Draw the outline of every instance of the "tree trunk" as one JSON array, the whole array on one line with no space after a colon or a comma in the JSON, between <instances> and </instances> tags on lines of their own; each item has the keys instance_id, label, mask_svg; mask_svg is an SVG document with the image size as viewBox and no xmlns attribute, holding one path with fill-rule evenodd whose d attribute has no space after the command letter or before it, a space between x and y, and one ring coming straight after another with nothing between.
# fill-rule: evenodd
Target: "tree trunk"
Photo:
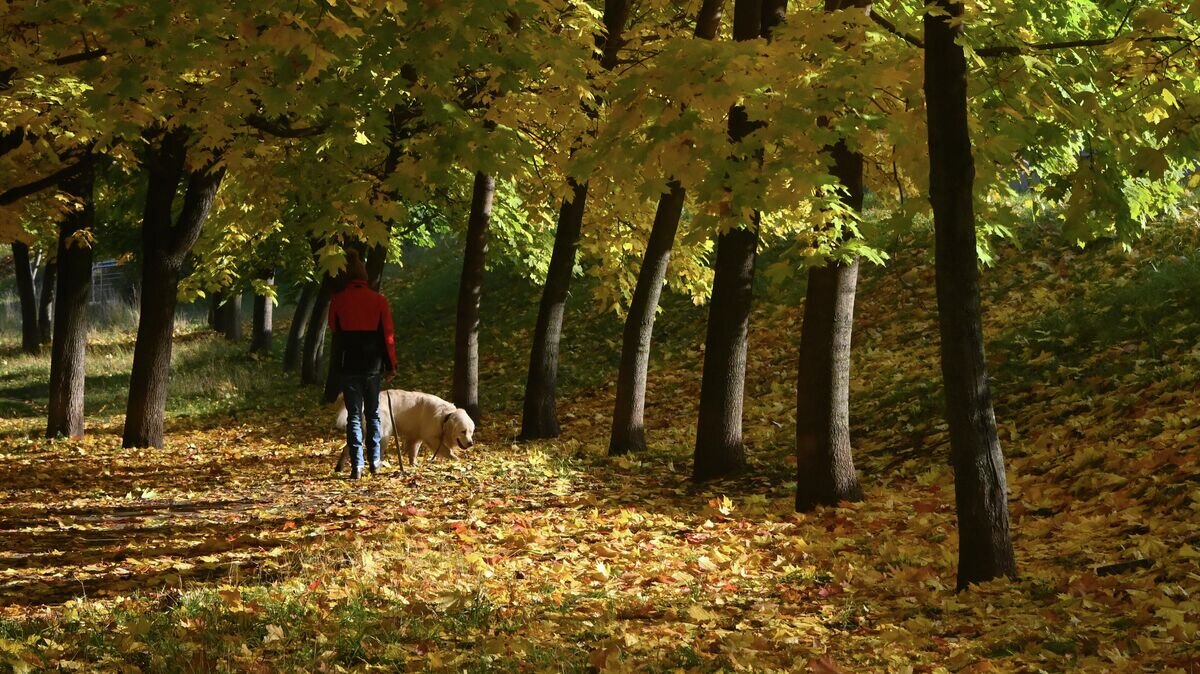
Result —
<instances>
[{"instance_id":1,"label":"tree trunk","mask_svg":"<svg viewBox=\"0 0 1200 674\"><path fill-rule=\"evenodd\" d=\"M52 340L47 427L46 435L50 438L61 436L81 439L84 434L85 357L87 338L87 312L90 295L93 250L74 238L75 233L90 230L94 225L95 214L93 198L94 178L93 158L83 159L89 163L80 174L60 185L63 191L80 202L79 207L70 211L60 223L56 262L58 268L55 289L55 315Z\"/></svg>"},{"instance_id":2,"label":"tree trunk","mask_svg":"<svg viewBox=\"0 0 1200 674\"><path fill-rule=\"evenodd\" d=\"M273 321L273 300L265 295L255 295L254 301L251 344L250 353L269 353L272 345ZM274 269L264 269L259 272L259 279L264 281L269 286L274 286Z\"/></svg>"},{"instance_id":3,"label":"tree trunk","mask_svg":"<svg viewBox=\"0 0 1200 674\"><path fill-rule=\"evenodd\" d=\"M646 446L643 421L647 375L655 317L685 199L685 189L674 180L669 186L669 191L660 198L635 289L625 322L620 364L617 381L616 400L610 436L609 455L615 455L644 450Z\"/></svg>"},{"instance_id":4,"label":"tree trunk","mask_svg":"<svg viewBox=\"0 0 1200 674\"><path fill-rule=\"evenodd\" d=\"M741 228L728 231L718 237L713 289L708 320L693 471L693 480L700 481L735 475L745 469L746 462L742 440L742 417L750 309L758 237L756 221L751 229Z\"/></svg>"},{"instance_id":5,"label":"tree trunk","mask_svg":"<svg viewBox=\"0 0 1200 674\"><path fill-rule=\"evenodd\" d=\"M963 5L944 0L937 3L948 16L925 15L925 82L930 170L930 199L934 214L935 236L935 265L943 377L954 474L959 535L959 563L957 583L959 589L1000 576L1015 576L1016 568L1009 527L1005 468L991 400L984 353L973 199L974 163L968 125L967 92L967 65L962 47L955 43L963 24L951 25L950 19L961 19Z\"/></svg>"},{"instance_id":6,"label":"tree trunk","mask_svg":"<svg viewBox=\"0 0 1200 674\"><path fill-rule=\"evenodd\" d=\"M708 319L692 480L701 481L734 475L743 471L746 465L742 436L742 412L750 311L758 237L759 214L755 212L749 227L734 229L718 235L712 295ZM761 0L734 0L734 40L743 41L765 36L782 16L781 2L765 3ZM738 143L757 128L743 108L735 105L729 112L728 133L732 143Z\"/></svg>"},{"instance_id":7,"label":"tree trunk","mask_svg":"<svg viewBox=\"0 0 1200 674\"><path fill-rule=\"evenodd\" d=\"M224 293L219 291L213 291L209 297L209 303L207 317L207 324L210 329L216 332L222 332L223 320L222 310L224 305L225 299Z\"/></svg>"},{"instance_id":8,"label":"tree trunk","mask_svg":"<svg viewBox=\"0 0 1200 674\"><path fill-rule=\"evenodd\" d=\"M52 262L46 264L43 271L41 283L41 291L39 300L38 319L39 340L43 345L51 342L53 319L53 303L56 284L58 267L57 262Z\"/></svg>"},{"instance_id":9,"label":"tree trunk","mask_svg":"<svg viewBox=\"0 0 1200 674\"><path fill-rule=\"evenodd\" d=\"M123 447L162 447L163 431L179 279L186 257L195 243L214 201L223 177L223 170L200 169L189 174L182 206L177 217L172 221L172 209L177 189L184 174L188 134L180 129L165 133L159 146L150 150L145 164L149 179L142 229L142 287L153 291L141 293L140 312L123 436Z\"/></svg>"},{"instance_id":10,"label":"tree trunk","mask_svg":"<svg viewBox=\"0 0 1200 674\"><path fill-rule=\"evenodd\" d=\"M525 393L522 425L519 440L531 440L557 437L560 433L556 410L556 385L559 347L564 312L573 270L589 183L577 183L571 180L573 195L571 199L564 199L560 211L552 256L541 301L535 330Z\"/></svg>"},{"instance_id":11,"label":"tree trunk","mask_svg":"<svg viewBox=\"0 0 1200 674\"><path fill-rule=\"evenodd\" d=\"M33 269L30 260L28 245L21 242L13 242L11 246L22 320L22 352L29 354L37 354L40 346L38 327L38 312Z\"/></svg>"},{"instance_id":12,"label":"tree trunk","mask_svg":"<svg viewBox=\"0 0 1200 674\"><path fill-rule=\"evenodd\" d=\"M319 290L319 284L309 283L304 286L298 299L289 330L283 358L283 368L285 372L298 369L301 363L303 339Z\"/></svg>"},{"instance_id":13,"label":"tree trunk","mask_svg":"<svg viewBox=\"0 0 1200 674\"><path fill-rule=\"evenodd\" d=\"M329 339L330 345L326 377L324 383L321 400L326 404L330 404L336 401L337 397L342 391L341 365L339 356L340 352L339 336L336 332L332 332Z\"/></svg>"},{"instance_id":14,"label":"tree trunk","mask_svg":"<svg viewBox=\"0 0 1200 674\"><path fill-rule=\"evenodd\" d=\"M225 302L219 309L219 327L225 340L236 342L242 339L242 319L241 314L243 297L241 292L234 291L226 295Z\"/></svg>"},{"instance_id":15,"label":"tree trunk","mask_svg":"<svg viewBox=\"0 0 1200 674\"><path fill-rule=\"evenodd\" d=\"M801 333L797 387L796 437L797 483L795 506L797 511L809 510L819 505L835 505L842 501L859 501L863 496L854 470L849 423L849 393L851 342L855 296L859 263L855 260L848 262L829 261L825 266L810 268ZM843 139L825 149L832 161L831 172L844 189L841 201L856 212L861 212L864 198L863 156L849 149ZM868 0L826 0L825 9L830 12L851 8L869 11ZM829 119L821 117L817 124L828 127Z\"/></svg>"},{"instance_id":16,"label":"tree trunk","mask_svg":"<svg viewBox=\"0 0 1200 674\"><path fill-rule=\"evenodd\" d=\"M374 246L368 251L366 259L366 265L369 286L374 290L378 291L380 290L387 257L388 250L386 245L380 244Z\"/></svg>"},{"instance_id":17,"label":"tree trunk","mask_svg":"<svg viewBox=\"0 0 1200 674\"><path fill-rule=\"evenodd\" d=\"M480 171L475 174L470 214L465 239L465 251L458 295L452 397L455 405L464 409L477 425L481 422L478 388L479 368L478 343L481 297L487 249L488 233L496 180L490 175Z\"/></svg>"},{"instance_id":18,"label":"tree trunk","mask_svg":"<svg viewBox=\"0 0 1200 674\"><path fill-rule=\"evenodd\" d=\"M851 449L849 421L849 395L851 340L855 295L859 263L855 260L849 263L831 262L822 267L810 269L801 335L797 389L797 418L796 441L797 468L796 511L809 510L820 504L835 505L842 501L858 501L863 497L856 478Z\"/></svg>"},{"instance_id":19,"label":"tree trunk","mask_svg":"<svg viewBox=\"0 0 1200 674\"><path fill-rule=\"evenodd\" d=\"M168 262L165 255L152 255L143 260L142 278L146 288L155 288L154 292L144 293L140 305L140 313L123 438L123 447L162 447L163 434L179 276L179 270Z\"/></svg>"},{"instance_id":20,"label":"tree trunk","mask_svg":"<svg viewBox=\"0 0 1200 674\"><path fill-rule=\"evenodd\" d=\"M305 330L301 368L301 385L316 385L322 383L321 374L321 363L324 353L324 345L328 321L327 320L328 310L333 290L333 279L324 275L314 301L312 311Z\"/></svg>"},{"instance_id":21,"label":"tree trunk","mask_svg":"<svg viewBox=\"0 0 1200 674\"><path fill-rule=\"evenodd\" d=\"M686 197L686 190L676 181L671 181L666 192L660 195L637 283L625 323L614 412L610 436L609 455L617 455L645 449L644 417L645 393L654 322L674 240ZM694 34L696 38L712 40L719 29L724 0L704 0L697 16Z\"/></svg>"}]
</instances>

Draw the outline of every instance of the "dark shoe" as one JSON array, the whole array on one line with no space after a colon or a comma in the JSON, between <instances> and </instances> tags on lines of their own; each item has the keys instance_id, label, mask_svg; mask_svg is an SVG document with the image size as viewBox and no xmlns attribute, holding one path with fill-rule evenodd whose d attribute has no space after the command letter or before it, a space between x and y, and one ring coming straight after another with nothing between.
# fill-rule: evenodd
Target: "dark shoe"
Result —
<instances>
[{"instance_id":1,"label":"dark shoe","mask_svg":"<svg viewBox=\"0 0 1200 674\"><path fill-rule=\"evenodd\" d=\"M362 471L361 467L357 467L352 468L349 475L349 480L357 480L361 479L362 475Z\"/></svg>"}]
</instances>

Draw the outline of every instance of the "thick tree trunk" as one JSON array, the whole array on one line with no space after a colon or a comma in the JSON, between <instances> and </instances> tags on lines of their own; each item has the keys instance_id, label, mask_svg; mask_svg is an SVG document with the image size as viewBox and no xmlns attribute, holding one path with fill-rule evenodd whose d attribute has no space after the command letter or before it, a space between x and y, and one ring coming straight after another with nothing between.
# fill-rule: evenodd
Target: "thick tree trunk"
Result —
<instances>
[{"instance_id":1,"label":"thick tree trunk","mask_svg":"<svg viewBox=\"0 0 1200 674\"><path fill-rule=\"evenodd\" d=\"M823 267L810 269L801 334L797 388L796 436L797 482L795 506L798 511L810 510L820 504L835 505L842 501L859 501L863 496L854 470L849 423L849 393L851 342L855 296L859 263L855 260L849 262L829 262ZM845 189L841 201L856 212L861 212L864 198L863 155L851 151L842 139L825 149L832 161L831 173ZM825 0L825 11L837 11L849 8L866 9L870 4L865 0ZM822 117L817 123L826 127L829 121Z\"/></svg>"},{"instance_id":2,"label":"thick tree trunk","mask_svg":"<svg viewBox=\"0 0 1200 674\"><path fill-rule=\"evenodd\" d=\"M801 338L797 390L797 418L796 441L797 467L796 510L806 511L820 504L835 505L842 501L858 501L863 497L856 478L851 449L849 416L850 353L855 294L859 264L856 260L850 263L832 262L809 271Z\"/></svg>"},{"instance_id":3,"label":"thick tree trunk","mask_svg":"<svg viewBox=\"0 0 1200 674\"><path fill-rule=\"evenodd\" d=\"M706 333L706 342L692 479L700 481L734 475L743 471L746 465L742 436L742 412L750 311L758 238L759 213L755 212L751 223L745 228L733 229L718 236L712 294ZM734 40L743 41L765 36L782 16L782 4L776 0L767 4L760 0L734 0ZM728 128L731 142L738 143L758 127L739 105L730 109Z\"/></svg>"},{"instance_id":4,"label":"thick tree trunk","mask_svg":"<svg viewBox=\"0 0 1200 674\"><path fill-rule=\"evenodd\" d=\"M50 262L45 265L42 276L38 313L38 321L39 341L44 344L50 343L52 335L54 299L58 267L57 262Z\"/></svg>"},{"instance_id":5,"label":"thick tree trunk","mask_svg":"<svg viewBox=\"0 0 1200 674\"><path fill-rule=\"evenodd\" d=\"M75 233L93 228L95 216L93 197L94 169L91 158L85 158L88 164L80 175L61 184L62 190L80 202L79 207L69 212L60 224L56 262L58 267L55 288L55 313L51 351L47 436L51 438L62 436L80 439L84 434L85 356L87 337L87 312L90 295L93 252L91 248L74 239Z\"/></svg>"},{"instance_id":6,"label":"thick tree trunk","mask_svg":"<svg viewBox=\"0 0 1200 674\"><path fill-rule=\"evenodd\" d=\"M306 327L303 348L301 368L301 385L316 385L322 383L321 372L321 362L324 355L324 345L328 322L327 320L328 310L333 291L333 280L329 276L324 276L314 301L312 311Z\"/></svg>"},{"instance_id":7,"label":"thick tree trunk","mask_svg":"<svg viewBox=\"0 0 1200 674\"><path fill-rule=\"evenodd\" d=\"M745 469L746 462L742 440L742 418L750 310L758 237L756 221L751 229L741 228L724 233L718 238L713 289L708 320L693 471L693 480L700 481L735 475Z\"/></svg>"},{"instance_id":8,"label":"thick tree trunk","mask_svg":"<svg viewBox=\"0 0 1200 674\"><path fill-rule=\"evenodd\" d=\"M616 455L645 450L646 445L643 421L646 383L655 317L685 199L685 189L677 182L672 182L667 193L660 198L635 289L625 322L620 364L617 381L616 399L610 436L609 455Z\"/></svg>"},{"instance_id":9,"label":"thick tree trunk","mask_svg":"<svg viewBox=\"0 0 1200 674\"><path fill-rule=\"evenodd\" d=\"M304 286L298 299L289 330L283 358L283 368L285 372L297 370L301 364L303 348L303 340L310 317L319 292L319 283L309 283Z\"/></svg>"},{"instance_id":10,"label":"thick tree trunk","mask_svg":"<svg viewBox=\"0 0 1200 674\"><path fill-rule=\"evenodd\" d=\"M1016 576L1015 560L1010 534L1004 461L998 438L984 355L973 198L974 163L969 133L967 99L967 64L962 47L955 42L963 25L952 26L949 20L961 18L963 5L941 0L937 4L948 16L924 15L925 47L925 87L930 165L930 199L934 213L936 286L938 303L942 369L955 484L959 537L958 589L1000 576Z\"/></svg>"},{"instance_id":11,"label":"thick tree trunk","mask_svg":"<svg viewBox=\"0 0 1200 674\"><path fill-rule=\"evenodd\" d=\"M557 437L560 433L556 409L556 387L559 346L565 305L569 290L581 228L588 187L587 183L577 183L571 180L573 196L563 201L560 211L552 256L541 301L534 335L524 399L522 429L518 439L531 440Z\"/></svg>"},{"instance_id":12,"label":"thick tree trunk","mask_svg":"<svg viewBox=\"0 0 1200 674\"><path fill-rule=\"evenodd\" d=\"M151 291L141 293L140 312L123 436L123 447L162 447L164 424L179 277L186 257L195 243L214 201L223 177L223 170L197 170L189 175L182 206L173 223L172 209L176 191L183 176L186 157L187 134L180 130L165 133L159 146L150 150L146 165L149 181L142 227L142 287Z\"/></svg>"},{"instance_id":13,"label":"thick tree trunk","mask_svg":"<svg viewBox=\"0 0 1200 674\"><path fill-rule=\"evenodd\" d=\"M254 301L250 353L269 353L272 345L273 321L273 301L268 296L255 294ZM266 269L259 272L259 279L265 282L269 286L274 285L274 269Z\"/></svg>"},{"instance_id":14,"label":"thick tree trunk","mask_svg":"<svg viewBox=\"0 0 1200 674\"><path fill-rule=\"evenodd\" d=\"M796 510L805 511L821 504L834 505L842 501L859 501L863 496L854 470L849 423L849 393L851 342L855 296L859 264L831 261L824 266L810 269L801 334L797 388L796 446L797 466ZM862 155L849 150L843 141L827 149L833 161L831 172L844 188L843 202L855 211L861 211L864 194Z\"/></svg>"},{"instance_id":15,"label":"thick tree trunk","mask_svg":"<svg viewBox=\"0 0 1200 674\"><path fill-rule=\"evenodd\" d=\"M143 283L156 291L144 293L140 305L140 313L123 438L123 447L162 447L164 420L172 350L174 321L180 271L168 262L165 255L152 255L143 261Z\"/></svg>"},{"instance_id":16,"label":"thick tree trunk","mask_svg":"<svg viewBox=\"0 0 1200 674\"><path fill-rule=\"evenodd\" d=\"M236 342L242 339L242 308L243 298L242 293L236 291L226 295L224 304L219 309L219 328L225 340Z\"/></svg>"},{"instance_id":17,"label":"thick tree trunk","mask_svg":"<svg viewBox=\"0 0 1200 674\"><path fill-rule=\"evenodd\" d=\"M16 281L22 320L22 351L28 354L37 354L40 346L38 323L37 301L33 271L30 259L28 246L21 242L12 242L11 247L13 256Z\"/></svg>"},{"instance_id":18,"label":"thick tree trunk","mask_svg":"<svg viewBox=\"0 0 1200 674\"><path fill-rule=\"evenodd\" d=\"M480 305L486 258L489 226L495 189L495 179L490 175L480 171L475 174L470 214L466 233L463 264L458 295L452 397L455 405L464 408L477 425L481 420L478 388L479 370L478 340L480 319Z\"/></svg>"}]
</instances>

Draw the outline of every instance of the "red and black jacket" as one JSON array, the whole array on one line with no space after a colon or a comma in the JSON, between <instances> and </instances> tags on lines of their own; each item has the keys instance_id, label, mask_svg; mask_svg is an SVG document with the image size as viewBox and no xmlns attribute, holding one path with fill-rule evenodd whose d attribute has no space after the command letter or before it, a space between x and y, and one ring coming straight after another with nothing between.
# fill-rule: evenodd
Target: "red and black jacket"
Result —
<instances>
[{"instance_id":1,"label":"red and black jacket","mask_svg":"<svg viewBox=\"0 0 1200 674\"><path fill-rule=\"evenodd\" d=\"M396 370L396 360L393 322L388 303L383 295L371 289L365 281L353 280L343 290L335 294L330 302L328 319L330 329L334 331L336 347L332 355L343 374L358 375L373 375Z\"/></svg>"}]
</instances>

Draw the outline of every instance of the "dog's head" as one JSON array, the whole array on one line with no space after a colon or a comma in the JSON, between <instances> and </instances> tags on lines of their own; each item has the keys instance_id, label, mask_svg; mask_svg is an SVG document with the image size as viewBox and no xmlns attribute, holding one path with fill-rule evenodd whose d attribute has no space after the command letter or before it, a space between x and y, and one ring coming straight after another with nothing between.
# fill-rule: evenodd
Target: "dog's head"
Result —
<instances>
[{"instance_id":1,"label":"dog's head","mask_svg":"<svg viewBox=\"0 0 1200 674\"><path fill-rule=\"evenodd\" d=\"M443 452L453 457L452 449L470 449L473 445L473 434L475 430L475 423L463 408L457 408L453 411L448 413L442 418L443 430L442 436L443 440L443 447L438 455L444 456Z\"/></svg>"}]
</instances>

